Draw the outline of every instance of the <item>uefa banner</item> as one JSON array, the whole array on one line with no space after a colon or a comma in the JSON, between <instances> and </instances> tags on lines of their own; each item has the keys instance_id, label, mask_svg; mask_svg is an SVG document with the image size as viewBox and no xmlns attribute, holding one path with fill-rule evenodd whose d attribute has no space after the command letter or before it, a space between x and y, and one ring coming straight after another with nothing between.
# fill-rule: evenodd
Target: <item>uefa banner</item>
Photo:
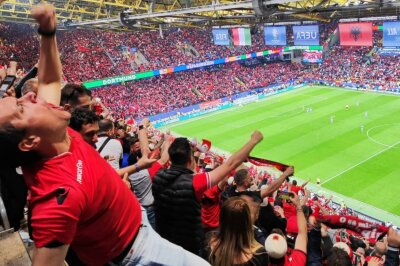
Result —
<instances>
[{"instance_id":1,"label":"uefa banner","mask_svg":"<svg viewBox=\"0 0 400 266\"><path fill-rule=\"evenodd\" d=\"M269 27L264 27L264 35L265 43L266 45L277 46L286 46L287 42L286 35L286 26L273 26Z\"/></svg>"},{"instance_id":2,"label":"uefa banner","mask_svg":"<svg viewBox=\"0 0 400 266\"><path fill-rule=\"evenodd\" d=\"M214 29L212 30L214 42L215 45L230 45L229 30L227 29Z\"/></svg>"},{"instance_id":3,"label":"uefa banner","mask_svg":"<svg viewBox=\"0 0 400 266\"><path fill-rule=\"evenodd\" d=\"M303 46L308 45L319 45L320 43L319 25L310 25L308 26L293 26L294 44L295 45Z\"/></svg>"},{"instance_id":4,"label":"uefa banner","mask_svg":"<svg viewBox=\"0 0 400 266\"><path fill-rule=\"evenodd\" d=\"M340 45L345 46L373 46L373 39L372 22L363 22L361 23L339 23Z\"/></svg>"},{"instance_id":5,"label":"uefa banner","mask_svg":"<svg viewBox=\"0 0 400 266\"><path fill-rule=\"evenodd\" d=\"M384 22L383 27L383 46L386 47L400 47L400 21L395 21L397 22Z\"/></svg>"}]
</instances>

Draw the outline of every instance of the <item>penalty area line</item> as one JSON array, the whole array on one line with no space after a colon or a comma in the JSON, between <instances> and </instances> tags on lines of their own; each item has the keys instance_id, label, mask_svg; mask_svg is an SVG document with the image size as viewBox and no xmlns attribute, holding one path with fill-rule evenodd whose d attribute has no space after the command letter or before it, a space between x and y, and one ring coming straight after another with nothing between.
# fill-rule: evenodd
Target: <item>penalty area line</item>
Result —
<instances>
[{"instance_id":1,"label":"penalty area line","mask_svg":"<svg viewBox=\"0 0 400 266\"><path fill-rule=\"evenodd\" d=\"M380 151L372 155L358 163L352 166L337 174L329 178L320 184L323 185L338 177L347 172L368 161L373 158L391 149L397 145L400 144L400 141L397 142Z\"/></svg>"}]
</instances>

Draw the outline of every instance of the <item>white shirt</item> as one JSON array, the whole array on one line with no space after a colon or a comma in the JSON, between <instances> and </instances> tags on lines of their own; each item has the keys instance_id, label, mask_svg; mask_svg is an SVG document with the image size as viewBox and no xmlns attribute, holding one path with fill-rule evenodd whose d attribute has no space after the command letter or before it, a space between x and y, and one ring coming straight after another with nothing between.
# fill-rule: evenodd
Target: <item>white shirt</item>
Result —
<instances>
[{"instance_id":1,"label":"white shirt","mask_svg":"<svg viewBox=\"0 0 400 266\"><path fill-rule=\"evenodd\" d=\"M106 145L104 147L100 153L101 157L104 157L102 158L108 157L108 159L106 159L111 166L116 170L120 169L119 164L119 162L123 155L123 149L121 144L118 140L114 139L110 139ZM97 150L102 146L107 137L105 136L98 138L98 142L96 144L96 148Z\"/></svg>"}]
</instances>

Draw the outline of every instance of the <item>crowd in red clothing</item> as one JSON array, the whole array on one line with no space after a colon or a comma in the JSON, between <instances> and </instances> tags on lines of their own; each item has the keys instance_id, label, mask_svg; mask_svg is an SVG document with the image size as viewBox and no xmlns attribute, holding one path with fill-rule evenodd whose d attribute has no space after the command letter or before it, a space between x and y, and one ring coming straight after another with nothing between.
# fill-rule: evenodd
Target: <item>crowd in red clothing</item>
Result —
<instances>
[{"instance_id":1,"label":"crowd in red clothing","mask_svg":"<svg viewBox=\"0 0 400 266\"><path fill-rule=\"evenodd\" d=\"M253 133L249 142L235 156L242 157L239 162L225 164L219 169L238 164L239 168L234 167L222 175L218 183L211 187L212 172L224 162L223 156L204 150L186 140L182 144L168 133L159 132L143 119L140 126L132 124L130 132L125 122L115 120L110 123L115 123L121 142L127 132L132 138L126 139L129 146L136 143L138 139L143 158L158 149L155 156L172 152L168 142L173 141L186 148L189 159L182 165L170 155L162 164L169 165L169 160L175 169L186 167L184 177L194 172L202 176L201 194L196 195L196 207L203 215L195 214L201 226L200 233L213 233L215 241L210 240L207 247L211 253L205 257L213 265L227 265L217 259L228 254L229 248L213 253L223 241L222 234L226 228L239 222L231 219L224 225L224 211L231 202L236 202L232 214L243 208L246 220L238 232L248 230L252 243L243 252L245 259L234 260L230 265L299 265L364 265L365 261L369 266L382 265L399 265L400 234L393 233L385 225L353 215L346 206L334 206L322 195L313 195L305 188L306 184L299 186L293 181L294 168L290 166L275 176L272 169L262 169L241 163L247 159L251 149L263 139L260 132ZM369 48L350 48L334 47L328 53L323 64L319 68L313 69L300 63L285 62L261 63L254 66L245 66L239 63L234 63L156 77L94 90L93 97L99 98L114 114L114 118L128 116L145 117L206 101L213 100L277 83L300 82L306 79L313 80L361 82L374 86L395 86L400 80L400 73L397 67L398 57L381 57ZM158 32L118 34L108 32L72 31L60 32L58 37L65 78L69 81L96 79L149 68L159 68L265 49L261 32L254 35L252 46L244 47L212 46L209 30L198 30L195 35L191 29L165 31L163 38ZM19 28L11 24L0 24L0 29L9 32L15 29L15 37L9 37L6 33L0 32L1 64L15 57L26 70L37 61L29 49L37 50L37 37L32 28L25 26ZM178 193L166 198L157 198L157 186L171 176L160 170L152 181L154 196L153 203L146 206L146 213L165 199L180 200ZM141 52L149 63L142 66L136 63L129 48L134 48ZM176 191L192 194L196 190L193 175L188 186ZM378 237L389 232L389 238L381 249ZM71 130L71 136L83 143L78 133ZM376 263L369 264L366 254L375 259ZM88 91L84 88L87 101L92 102ZM95 150L85 144L84 148L94 154ZM187 48L192 46L199 54L191 53ZM333 27L327 27L325 38L332 31ZM92 113L90 102L84 110ZM135 172L143 170L135 163ZM155 229L162 232L160 221ZM88 260L95 259L94 254L89 254ZM129 237L136 241L138 234ZM158 206L158 213L166 211ZM194 216L192 212L187 212L187 217ZM114 136L111 128L107 134ZM203 255L201 250L197 250L197 255ZM235 154L227 162L234 161ZM74 142L74 147L81 143Z\"/></svg>"},{"instance_id":2,"label":"crowd in red clothing","mask_svg":"<svg viewBox=\"0 0 400 266\"><path fill-rule=\"evenodd\" d=\"M273 48L264 45L263 25L252 29L252 46L214 46L210 28L200 29L194 29L188 28L164 30L162 34L157 31L144 31L119 33L84 30L73 30L59 31L57 35L63 68L64 75L67 80L73 82L80 82L141 71L157 69L213 59L227 57L240 54L261 51ZM36 32L31 26L8 23L2 23L0 27L5 28L0 33L1 46L0 63L10 59L13 55L17 57L18 61L23 62L23 67L27 69L34 65L37 61L38 41ZM336 23L321 25L321 43L329 36ZM290 27L288 27L288 45L293 45L293 35ZM142 63L135 63L135 59L139 52L146 58Z\"/></svg>"},{"instance_id":3,"label":"crowd in red clothing","mask_svg":"<svg viewBox=\"0 0 400 266\"><path fill-rule=\"evenodd\" d=\"M301 65L275 63L265 66L261 65L253 68L243 66L235 63L221 67L221 69L209 69L189 71L141 80L123 85L101 88L94 90L95 97L100 97L104 103L120 117L134 114L139 117L143 117L173 110L179 108L196 104L200 102L213 100L232 95L252 89L263 87L275 83L282 83L296 79L300 76ZM114 94L110 98L110 88Z\"/></svg>"},{"instance_id":4,"label":"crowd in red clothing","mask_svg":"<svg viewBox=\"0 0 400 266\"><path fill-rule=\"evenodd\" d=\"M305 78L323 80L334 83L346 81L366 85L371 87L378 86L384 88L398 88L400 80L400 69L396 66L399 61L399 56L382 56L375 52L371 52L371 48L365 47L343 47L337 46L329 51L329 55L326 56L321 66L316 70L310 71L304 75Z\"/></svg>"},{"instance_id":5,"label":"crowd in red clothing","mask_svg":"<svg viewBox=\"0 0 400 266\"><path fill-rule=\"evenodd\" d=\"M321 80L334 83L346 81L384 87L397 87L400 79L400 71L396 66L399 57L385 57L371 51L369 47L357 48L335 46L325 54L324 62L316 69L296 63L289 64L282 62L252 67L246 67L236 63L206 69L189 71L97 89L93 92L119 117L125 117L133 114L138 117L153 115L202 102L216 99L252 89L296 79ZM135 72L162 68L264 50L272 48L265 46L262 25L252 32L252 46L217 46L213 44L211 29L176 29L164 30L162 34L158 31L144 31L128 33L100 32L85 30L75 30L59 31L57 35L65 80L69 82L79 82L98 79ZM26 71L37 62L38 36L32 26L0 23L0 65L14 57ZM321 43L328 39L337 26L336 22L320 26L321 36ZM381 45L381 32L374 32L374 39L377 46ZM292 27L288 27L288 45L293 43ZM145 57L144 64L137 63L138 51ZM192 46L194 50L187 48Z\"/></svg>"}]
</instances>

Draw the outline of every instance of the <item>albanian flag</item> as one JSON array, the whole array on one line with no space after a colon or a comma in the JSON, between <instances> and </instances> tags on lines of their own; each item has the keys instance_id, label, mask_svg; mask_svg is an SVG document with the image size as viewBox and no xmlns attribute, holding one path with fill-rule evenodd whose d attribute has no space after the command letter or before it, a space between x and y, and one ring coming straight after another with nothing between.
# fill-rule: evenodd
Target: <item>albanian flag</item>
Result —
<instances>
[{"instance_id":1,"label":"albanian flag","mask_svg":"<svg viewBox=\"0 0 400 266\"><path fill-rule=\"evenodd\" d=\"M389 228L385 226L374 223L364 220L360 219L356 216L344 215L323 215L317 220L323 223L329 227L336 229L340 228L344 228L352 230L360 234L364 238L369 240L370 243L375 244L377 240L384 236L388 232Z\"/></svg>"},{"instance_id":2,"label":"albanian flag","mask_svg":"<svg viewBox=\"0 0 400 266\"><path fill-rule=\"evenodd\" d=\"M361 23L339 23L340 43L341 46L372 46L373 44L372 40L373 36L372 27L372 22L365 22Z\"/></svg>"}]
</instances>

